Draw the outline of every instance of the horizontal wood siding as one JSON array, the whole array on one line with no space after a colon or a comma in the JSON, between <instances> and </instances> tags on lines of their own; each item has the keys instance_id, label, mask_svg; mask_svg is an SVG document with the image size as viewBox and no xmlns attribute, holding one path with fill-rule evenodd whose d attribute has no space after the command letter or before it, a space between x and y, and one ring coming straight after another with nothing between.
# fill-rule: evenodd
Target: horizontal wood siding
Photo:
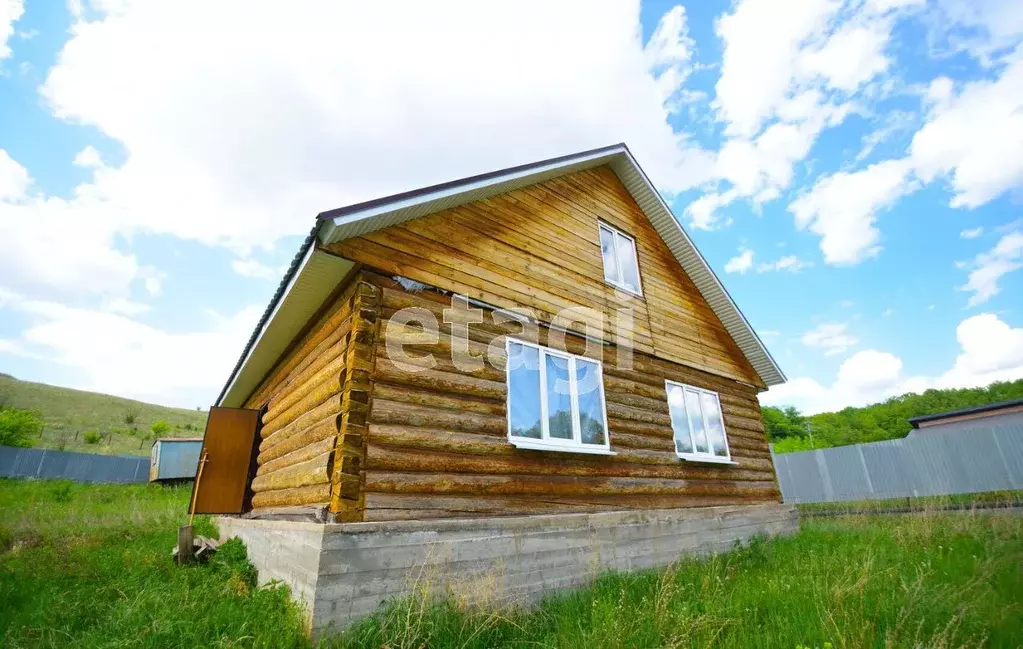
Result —
<instances>
[{"instance_id":1,"label":"horizontal wood siding","mask_svg":"<svg viewBox=\"0 0 1023 649\"><path fill-rule=\"evenodd\" d=\"M470 354L484 354L489 342L498 341L490 363L474 371L460 371L451 360L450 325L443 324L443 310L451 301L435 292L408 293L388 278L365 276L380 287L381 327L377 340L371 405L365 439L363 520L409 519L645 508L668 508L776 501L780 498L754 387L644 353L635 353L631 370L615 367L616 349L607 345L591 356L602 357L611 448L617 455L605 456L523 450L513 447L506 439L504 335L520 333L520 324L495 322L491 312L484 310L484 323L469 325ZM671 379L719 392L730 449L737 467L683 462L675 457L664 380ZM442 331L438 343L405 346L404 353L423 371L405 371L390 359L385 338L396 333L385 322L395 311L410 307L424 308L435 315ZM571 334L565 338L568 351L584 354L586 340ZM547 344L548 329L540 327L539 343Z\"/></svg>"},{"instance_id":2,"label":"horizontal wood siding","mask_svg":"<svg viewBox=\"0 0 1023 649\"><path fill-rule=\"evenodd\" d=\"M331 251L391 274L401 275L504 308L527 307L534 310L540 320L551 323L556 313L571 307L590 307L604 317L566 325L578 331L597 326L609 342L615 341L617 310L632 309L634 326L633 346L643 354L763 387L763 383L616 175L607 166L574 173L331 245ZM597 222L603 221L636 238L643 297L617 290L604 281Z\"/></svg>"},{"instance_id":3,"label":"horizontal wood siding","mask_svg":"<svg viewBox=\"0 0 1023 649\"><path fill-rule=\"evenodd\" d=\"M265 408L257 459L258 469L251 486L254 493L253 506L255 511L286 506L318 504L327 505L331 499L331 487L342 402L342 389L351 343L351 333L354 319L353 302L357 283L352 281L326 308L324 313L292 347L245 402L247 408Z\"/></svg>"}]
</instances>

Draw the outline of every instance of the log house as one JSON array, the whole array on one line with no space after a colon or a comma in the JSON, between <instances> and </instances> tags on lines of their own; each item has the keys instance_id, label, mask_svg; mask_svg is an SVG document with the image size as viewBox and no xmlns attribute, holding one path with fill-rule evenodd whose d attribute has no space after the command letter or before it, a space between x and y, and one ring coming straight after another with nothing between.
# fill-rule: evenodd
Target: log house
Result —
<instances>
[{"instance_id":1,"label":"log house","mask_svg":"<svg viewBox=\"0 0 1023 649\"><path fill-rule=\"evenodd\" d=\"M386 521L765 504L781 500L756 393L784 381L784 375L624 144L616 145L412 191L321 213L211 411L206 435L208 463L194 499L202 504L203 490L235 489L246 496L222 513L331 522ZM257 411L252 431L242 432L223 422L234 409ZM220 435L239 440L229 452L211 442ZM244 454L244 462L225 462L217 453Z\"/></svg>"}]
</instances>

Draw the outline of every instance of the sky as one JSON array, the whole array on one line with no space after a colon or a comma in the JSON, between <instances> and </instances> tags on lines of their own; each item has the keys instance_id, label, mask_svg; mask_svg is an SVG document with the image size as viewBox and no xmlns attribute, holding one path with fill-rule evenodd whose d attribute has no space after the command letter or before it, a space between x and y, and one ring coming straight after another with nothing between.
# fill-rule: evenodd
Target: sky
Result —
<instances>
[{"instance_id":1,"label":"sky","mask_svg":"<svg viewBox=\"0 0 1023 649\"><path fill-rule=\"evenodd\" d=\"M627 143L790 380L761 395L762 403L822 412L929 388L974 386L1023 377L1023 5L1009 0L747 0L690 3L625 1L373 3L164 0L0 0L0 372L39 381L192 408L211 405L317 212L429 184L618 142Z\"/></svg>"}]
</instances>

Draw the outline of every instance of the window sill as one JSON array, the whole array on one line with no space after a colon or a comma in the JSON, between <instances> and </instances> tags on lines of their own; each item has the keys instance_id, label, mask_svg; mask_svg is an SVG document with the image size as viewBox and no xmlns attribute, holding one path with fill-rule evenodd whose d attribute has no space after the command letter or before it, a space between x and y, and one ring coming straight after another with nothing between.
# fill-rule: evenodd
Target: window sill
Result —
<instances>
[{"instance_id":1,"label":"window sill","mask_svg":"<svg viewBox=\"0 0 1023 649\"><path fill-rule=\"evenodd\" d=\"M544 442L537 440L518 438L520 439L509 439L510 443L517 448L529 450L548 451L602 455L616 455L616 453L606 448L598 447L572 446L553 444L545 444Z\"/></svg>"},{"instance_id":2,"label":"window sill","mask_svg":"<svg viewBox=\"0 0 1023 649\"><path fill-rule=\"evenodd\" d=\"M610 286L616 289L624 292L634 297L639 298L643 298L642 292L625 286L612 281L605 278L605 283Z\"/></svg>"},{"instance_id":3,"label":"window sill","mask_svg":"<svg viewBox=\"0 0 1023 649\"><path fill-rule=\"evenodd\" d=\"M709 456L693 454L676 453L677 457L683 460L692 462L717 464L732 465L738 465L738 463L727 458L713 456Z\"/></svg>"}]
</instances>

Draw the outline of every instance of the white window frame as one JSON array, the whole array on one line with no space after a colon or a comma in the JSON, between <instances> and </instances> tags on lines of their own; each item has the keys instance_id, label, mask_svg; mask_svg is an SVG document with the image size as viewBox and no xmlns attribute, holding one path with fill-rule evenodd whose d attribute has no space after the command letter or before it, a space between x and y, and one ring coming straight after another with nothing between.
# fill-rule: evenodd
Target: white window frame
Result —
<instances>
[{"instance_id":1,"label":"white window frame","mask_svg":"<svg viewBox=\"0 0 1023 649\"><path fill-rule=\"evenodd\" d=\"M598 244L600 244L600 230L604 230L611 234L614 244L612 252L615 258L618 273L616 278L608 278L608 271L601 252L605 281L619 289L631 294L642 297L642 283L639 266L638 252L635 239L631 236L605 223L600 220L598 232ZM637 287L634 289L626 285L623 278L624 272L621 260L618 255L618 237L628 240L633 250L633 256L636 266Z\"/></svg>"},{"instance_id":2,"label":"white window frame","mask_svg":"<svg viewBox=\"0 0 1023 649\"><path fill-rule=\"evenodd\" d=\"M665 379L665 389L672 426L672 440L675 445L675 424L677 416L685 416L690 438L691 453L679 452L677 444L675 446L676 455L681 459L688 461L721 464L736 465L737 463L731 459L723 413L718 393L691 385ZM717 404L721 422L725 453L725 457L714 455L714 444L710 441L708 420L702 404L702 395L711 395ZM701 417L707 441L708 452L698 452L693 437L692 415L684 397L686 389L700 394L701 404ZM671 387L679 387L683 392L682 413L677 414L671 404L670 393Z\"/></svg>"},{"instance_id":3,"label":"white window frame","mask_svg":"<svg viewBox=\"0 0 1023 649\"><path fill-rule=\"evenodd\" d=\"M553 451L606 455L616 455L610 448L610 442L601 361L556 350L523 340L507 337L505 346L506 354L506 403L507 437L510 443L519 448L534 450ZM541 439L536 439L512 435L511 398L510 382L511 376L510 347L513 343L538 350L538 359L540 379ZM545 354L568 361L573 436L572 440L550 437L549 432L546 361ZM604 445L582 443L578 400L579 396L576 372L576 358L596 365L599 395L603 414Z\"/></svg>"}]
</instances>

